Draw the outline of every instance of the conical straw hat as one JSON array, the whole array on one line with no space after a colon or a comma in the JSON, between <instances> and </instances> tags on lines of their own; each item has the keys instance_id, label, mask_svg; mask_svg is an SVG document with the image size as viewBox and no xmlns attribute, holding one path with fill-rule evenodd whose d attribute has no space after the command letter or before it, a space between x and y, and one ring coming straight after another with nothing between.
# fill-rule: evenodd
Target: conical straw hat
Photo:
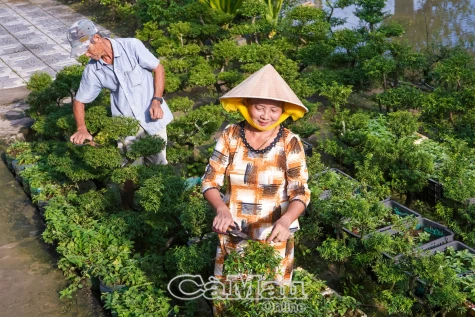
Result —
<instances>
[{"instance_id":1,"label":"conical straw hat","mask_svg":"<svg viewBox=\"0 0 475 317\"><path fill-rule=\"evenodd\" d=\"M284 102L284 110L286 103L295 106L290 108L300 107L305 113L309 111L303 104L284 80L272 65L268 64L253 74L237 86L220 98L224 108L228 110L227 104L235 104L239 99L250 98L257 98L275 100Z\"/></svg>"}]
</instances>

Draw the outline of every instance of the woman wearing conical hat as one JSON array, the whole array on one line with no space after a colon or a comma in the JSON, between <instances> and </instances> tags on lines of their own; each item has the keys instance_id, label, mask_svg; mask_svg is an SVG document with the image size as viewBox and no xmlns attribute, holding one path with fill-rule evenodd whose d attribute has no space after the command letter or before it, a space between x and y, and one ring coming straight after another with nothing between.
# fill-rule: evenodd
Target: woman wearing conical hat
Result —
<instances>
[{"instance_id":1,"label":"woman wearing conical hat","mask_svg":"<svg viewBox=\"0 0 475 317\"><path fill-rule=\"evenodd\" d=\"M239 111L245 120L239 123L227 126L218 140L202 180L202 191L205 198L217 212L212 225L215 231L224 233L236 222L244 233L254 239L270 242L282 257L278 278L283 284L288 284L292 277L294 247L292 233L300 227L297 218L302 214L310 200L310 192L307 185L308 176L303 147L299 137L280 124L290 116L295 120L301 118L308 110L274 68L270 65L266 65L229 92L220 99L225 111ZM224 234L219 234L219 238L214 273L217 278L223 278L223 266L224 258L230 251L242 248L246 240L237 243ZM222 200L219 190L226 179L227 191Z\"/></svg>"}]
</instances>

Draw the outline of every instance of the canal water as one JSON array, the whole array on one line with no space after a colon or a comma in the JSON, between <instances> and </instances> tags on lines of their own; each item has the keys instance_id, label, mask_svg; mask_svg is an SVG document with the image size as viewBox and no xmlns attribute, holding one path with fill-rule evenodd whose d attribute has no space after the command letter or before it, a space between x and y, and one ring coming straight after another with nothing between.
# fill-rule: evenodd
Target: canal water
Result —
<instances>
[{"instance_id":1,"label":"canal water","mask_svg":"<svg viewBox=\"0 0 475 317\"><path fill-rule=\"evenodd\" d=\"M395 21L403 25L406 31L401 40L407 40L410 45L417 49L422 49L431 43L440 43L446 45L453 46L461 43L470 51L475 52L474 44L475 42L475 0L456 0L452 1L444 0L388 0L384 11L392 15L386 21ZM355 6L350 6L343 9L336 9L333 17L346 18L346 22L345 26L351 28L359 26L359 20L353 13L355 10ZM325 8L325 0L323 0L323 8Z\"/></svg>"}]
</instances>

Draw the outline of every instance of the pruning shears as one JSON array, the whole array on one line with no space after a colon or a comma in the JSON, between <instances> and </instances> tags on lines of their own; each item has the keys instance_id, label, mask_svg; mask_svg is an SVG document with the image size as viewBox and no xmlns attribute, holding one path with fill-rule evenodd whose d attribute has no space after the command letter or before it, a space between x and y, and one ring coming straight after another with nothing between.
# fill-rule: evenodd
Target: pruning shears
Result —
<instances>
[{"instance_id":1,"label":"pruning shears","mask_svg":"<svg viewBox=\"0 0 475 317\"><path fill-rule=\"evenodd\" d=\"M226 235L227 234L233 237L238 238L245 240L255 240L245 233L241 231L241 229L238 224L238 223L234 221L235 226L230 225L229 228L232 228L226 231Z\"/></svg>"},{"instance_id":2,"label":"pruning shears","mask_svg":"<svg viewBox=\"0 0 475 317\"><path fill-rule=\"evenodd\" d=\"M234 221L234 226L232 225L229 226L229 228L224 234L228 235L234 238L238 238L244 240L257 240L255 239L254 239L247 234L242 231L240 227L236 221ZM288 230L292 233L294 233L299 229L297 228L291 228ZM222 232L217 232L220 233Z\"/></svg>"},{"instance_id":3,"label":"pruning shears","mask_svg":"<svg viewBox=\"0 0 475 317\"><path fill-rule=\"evenodd\" d=\"M84 146L101 147L102 145L103 144L99 144L94 141L94 137L92 140L87 140L89 139L84 140L83 144L74 144L77 146Z\"/></svg>"},{"instance_id":4,"label":"pruning shears","mask_svg":"<svg viewBox=\"0 0 475 317\"><path fill-rule=\"evenodd\" d=\"M250 237L250 236L243 232L242 232L240 227L236 221L234 221L234 225L230 225L226 231L227 232L223 232L212 229L216 232L218 233L228 235L232 237L241 239L246 240L254 240L254 239Z\"/></svg>"}]
</instances>

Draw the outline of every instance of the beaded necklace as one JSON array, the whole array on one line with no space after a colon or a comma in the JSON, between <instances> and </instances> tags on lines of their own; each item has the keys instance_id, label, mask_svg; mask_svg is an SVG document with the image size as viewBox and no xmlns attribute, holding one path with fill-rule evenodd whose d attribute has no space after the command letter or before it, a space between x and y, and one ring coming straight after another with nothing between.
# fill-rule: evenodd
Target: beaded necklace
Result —
<instances>
[{"instance_id":1,"label":"beaded necklace","mask_svg":"<svg viewBox=\"0 0 475 317\"><path fill-rule=\"evenodd\" d=\"M271 135L258 149L254 149L248 142L245 137L245 121L244 121L240 123L240 135L246 147L253 152L260 154L265 153L275 146L275 145L282 135L283 131L283 126L279 124L279 131L277 135L273 141L270 145L263 149L260 148L264 145L265 145L272 136L272 133Z\"/></svg>"}]
</instances>

